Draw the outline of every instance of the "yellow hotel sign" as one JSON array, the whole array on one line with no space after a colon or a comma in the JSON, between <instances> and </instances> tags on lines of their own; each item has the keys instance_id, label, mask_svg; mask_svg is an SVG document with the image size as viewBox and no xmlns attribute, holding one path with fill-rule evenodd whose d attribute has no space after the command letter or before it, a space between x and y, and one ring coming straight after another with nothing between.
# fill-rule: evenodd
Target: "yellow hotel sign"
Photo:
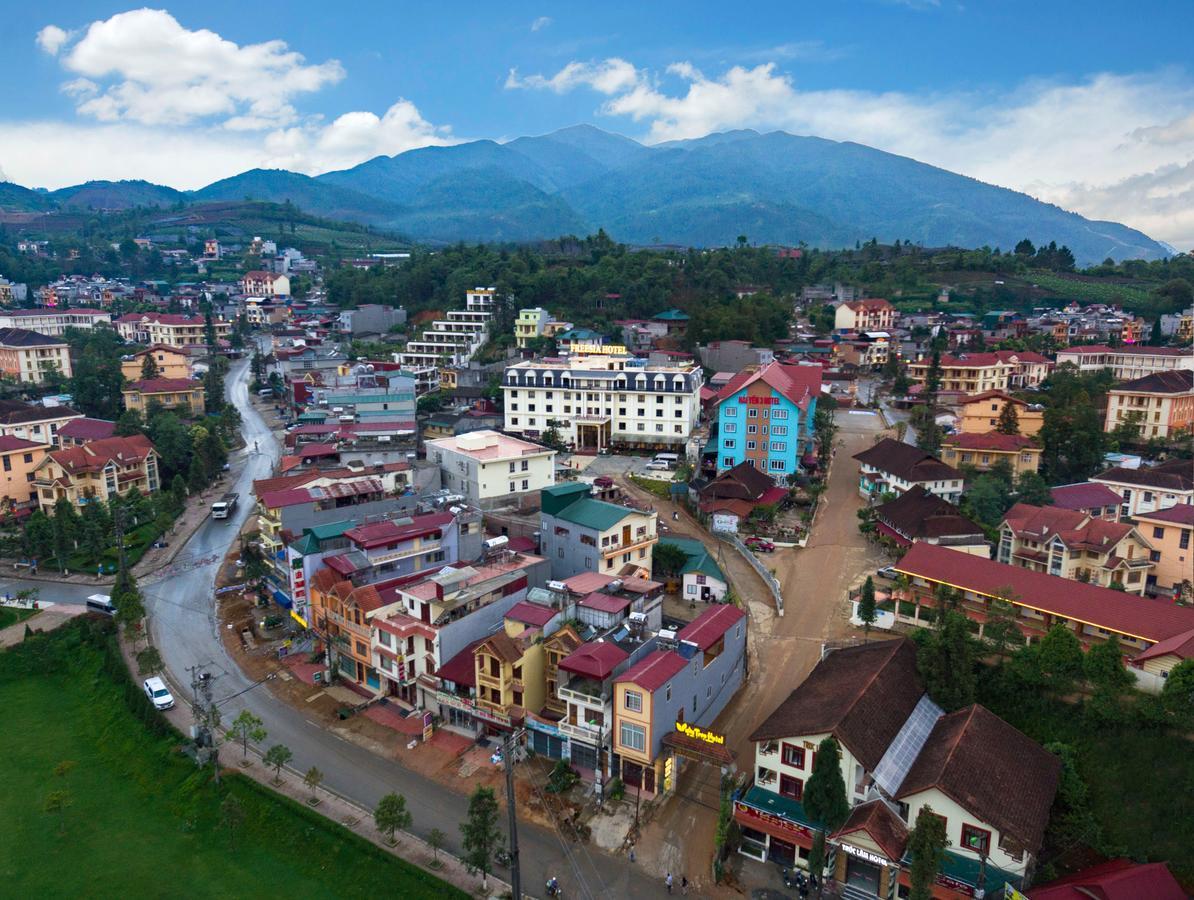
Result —
<instances>
[{"instance_id":1,"label":"yellow hotel sign","mask_svg":"<svg viewBox=\"0 0 1194 900\"><path fill-rule=\"evenodd\" d=\"M624 345L606 345L587 343L572 343L569 347L571 353L579 355L611 355L616 356L628 354Z\"/></svg>"},{"instance_id":2,"label":"yellow hotel sign","mask_svg":"<svg viewBox=\"0 0 1194 900\"><path fill-rule=\"evenodd\" d=\"M687 736L704 742L709 744L724 745L725 741L725 736L704 730L698 727L693 726L683 722L677 722L675 725L676 731Z\"/></svg>"}]
</instances>

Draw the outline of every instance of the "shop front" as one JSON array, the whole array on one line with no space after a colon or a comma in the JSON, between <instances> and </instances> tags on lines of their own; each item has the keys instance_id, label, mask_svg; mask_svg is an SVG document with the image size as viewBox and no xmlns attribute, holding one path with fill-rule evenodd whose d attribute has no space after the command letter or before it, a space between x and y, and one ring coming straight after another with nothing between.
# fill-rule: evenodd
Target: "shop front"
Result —
<instances>
[{"instance_id":1,"label":"shop front","mask_svg":"<svg viewBox=\"0 0 1194 900\"><path fill-rule=\"evenodd\" d=\"M740 853L760 861L770 861L787 868L806 867L815 829L800 803L753 785L734 801L734 818L741 830Z\"/></svg>"}]
</instances>

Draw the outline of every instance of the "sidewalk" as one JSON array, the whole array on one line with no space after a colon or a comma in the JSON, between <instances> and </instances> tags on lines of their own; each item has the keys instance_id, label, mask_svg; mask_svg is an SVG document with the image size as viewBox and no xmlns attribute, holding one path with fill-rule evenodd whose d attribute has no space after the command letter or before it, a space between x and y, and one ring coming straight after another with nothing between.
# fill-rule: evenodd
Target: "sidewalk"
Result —
<instances>
[{"instance_id":1,"label":"sidewalk","mask_svg":"<svg viewBox=\"0 0 1194 900\"><path fill-rule=\"evenodd\" d=\"M26 626L35 632L45 632L54 630L74 617L87 611L85 606L68 604L46 604L42 603L38 613L30 618L0 630L0 650L23 642Z\"/></svg>"}]
</instances>

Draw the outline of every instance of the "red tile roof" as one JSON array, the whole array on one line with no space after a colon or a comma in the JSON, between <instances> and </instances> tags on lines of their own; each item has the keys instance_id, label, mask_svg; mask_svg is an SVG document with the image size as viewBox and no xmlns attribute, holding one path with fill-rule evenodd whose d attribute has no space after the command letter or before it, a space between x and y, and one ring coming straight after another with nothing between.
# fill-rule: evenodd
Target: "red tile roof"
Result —
<instances>
[{"instance_id":1,"label":"red tile roof","mask_svg":"<svg viewBox=\"0 0 1194 900\"><path fill-rule=\"evenodd\" d=\"M722 604L709 607L694 620L680 630L677 636L679 640L694 643L703 651L708 649L745 616L743 610L731 604Z\"/></svg>"},{"instance_id":2,"label":"red tile roof","mask_svg":"<svg viewBox=\"0 0 1194 900\"><path fill-rule=\"evenodd\" d=\"M115 422L106 420L83 417L71 420L58 429L58 435L72 440L85 442L109 438L114 435Z\"/></svg>"},{"instance_id":3,"label":"red tile roof","mask_svg":"<svg viewBox=\"0 0 1194 900\"><path fill-rule=\"evenodd\" d=\"M1194 525L1194 504L1178 504L1172 507L1152 512L1135 514L1135 518L1181 525Z\"/></svg>"},{"instance_id":4,"label":"red tile roof","mask_svg":"<svg viewBox=\"0 0 1194 900\"><path fill-rule=\"evenodd\" d=\"M91 442L81 447L72 447L52 452L48 455L69 474L101 471L110 462L114 461L122 465L139 462L147 457L155 449L149 439L143 435L135 435L130 437L114 437Z\"/></svg>"},{"instance_id":5,"label":"red tile roof","mask_svg":"<svg viewBox=\"0 0 1194 900\"><path fill-rule=\"evenodd\" d=\"M895 566L899 572L994 597L1010 587L1013 604L1155 643L1194 627L1194 609L999 563L936 545L915 543Z\"/></svg>"},{"instance_id":6,"label":"red tile roof","mask_svg":"<svg viewBox=\"0 0 1194 900\"><path fill-rule=\"evenodd\" d=\"M505 613L505 618L525 624L540 627L546 626L559 612L547 607L525 601L519 601Z\"/></svg>"},{"instance_id":7,"label":"red tile roof","mask_svg":"<svg viewBox=\"0 0 1194 900\"><path fill-rule=\"evenodd\" d=\"M908 841L909 833L905 824L881 798L854 807L844 825L832 836L835 843L843 836L864 831L883 851L890 860L901 860Z\"/></svg>"},{"instance_id":8,"label":"red tile roof","mask_svg":"<svg viewBox=\"0 0 1194 900\"><path fill-rule=\"evenodd\" d=\"M1113 547L1132 532L1132 526L1122 522L1113 522L1098 518L1090 518L1085 512L1056 507L1041 507L1017 503L1004 515L1004 521L1017 537L1026 537L1038 541L1051 540L1054 536L1059 537L1067 548L1103 552Z\"/></svg>"},{"instance_id":9,"label":"red tile roof","mask_svg":"<svg viewBox=\"0 0 1194 900\"><path fill-rule=\"evenodd\" d=\"M0 438L0 453L6 453L45 447L46 445L38 442L30 441L10 435L2 435Z\"/></svg>"},{"instance_id":10,"label":"red tile roof","mask_svg":"<svg viewBox=\"0 0 1194 900\"><path fill-rule=\"evenodd\" d=\"M1015 452L1028 448L1036 448L1035 444L1030 438L1020 435L1007 435L995 431L983 433L964 433L946 436L941 444L946 447L952 447L965 450L982 450L1008 452Z\"/></svg>"},{"instance_id":11,"label":"red tile roof","mask_svg":"<svg viewBox=\"0 0 1194 900\"><path fill-rule=\"evenodd\" d=\"M127 384L125 390L133 390L143 393L159 393L189 391L203 388L202 382L196 380L172 378L159 378L153 379L132 381Z\"/></svg>"},{"instance_id":12,"label":"red tile roof","mask_svg":"<svg viewBox=\"0 0 1194 900\"><path fill-rule=\"evenodd\" d=\"M807 410L810 400L820 394L822 368L818 366L786 365L778 362L774 362L760 368L747 369L740 372L717 394L718 403L724 402L757 381L762 381L802 410Z\"/></svg>"},{"instance_id":13,"label":"red tile roof","mask_svg":"<svg viewBox=\"0 0 1194 900\"><path fill-rule=\"evenodd\" d=\"M1031 889L1031 900L1134 900L1187 900L1187 895L1163 862L1138 864L1128 859L1116 859L1083 870L1074 874Z\"/></svg>"},{"instance_id":14,"label":"red tile roof","mask_svg":"<svg viewBox=\"0 0 1194 900\"><path fill-rule=\"evenodd\" d=\"M560 661L559 669L600 681L608 677L616 667L629 658L628 654L613 642L599 641L584 644Z\"/></svg>"},{"instance_id":15,"label":"red tile roof","mask_svg":"<svg viewBox=\"0 0 1194 900\"><path fill-rule=\"evenodd\" d=\"M444 512L412 517L408 523L401 523L390 520L356 527L345 532L345 537L364 549L371 549L396 543L433 533L450 524L456 518L449 512Z\"/></svg>"},{"instance_id":16,"label":"red tile roof","mask_svg":"<svg viewBox=\"0 0 1194 900\"><path fill-rule=\"evenodd\" d=\"M440 667L436 674L438 678L453 682L459 685L474 687L476 683L475 650L484 640L479 639L470 643Z\"/></svg>"},{"instance_id":17,"label":"red tile roof","mask_svg":"<svg viewBox=\"0 0 1194 900\"><path fill-rule=\"evenodd\" d=\"M663 686L685 668L687 661L678 653L666 650L656 650L641 660L615 679L615 683L633 683L647 691L655 691Z\"/></svg>"},{"instance_id":18,"label":"red tile roof","mask_svg":"<svg viewBox=\"0 0 1194 900\"><path fill-rule=\"evenodd\" d=\"M959 403L966 404L993 399L999 399L1007 403L1023 407L1028 407L1028 403L1002 391L998 390L990 390L978 394L966 396L959 398Z\"/></svg>"},{"instance_id":19,"label":"red tile roof","mask_svg":"<svg viewBox=\"0 0 1194 900\"><path fill-rule=\"evenodd\" d=\"M1051 488L1050 492L1055 506L1072 510L1085 510L1098 507L1119 506L1121 497L1105 485L1089 482L1083 482Z\"/></svg>"},{"instance_id":20,"label":"red tile roof","mask_svg":"<svg viewBox=\"0 0 1194 900\"><path fill-rule=\"evenodd\" d=\"M1157 643L1134 658L1135 663L1170 655L1174 655L1181 659L1187 659L1194 658L1194 627L1190 630L1173 636Z\"/></svg>"},{"instance_id":21,"label":"red tile roof","mask_svg":"<svg viewBox=\"0 0 1194 900\"><path fill-rule=\"evenodd\" d=\"M1105 354L1110 353L1136 355L1177 356L1189 354L1189 349L1177 347L1172 348L1164 347L1123 346L1114 348L1104 345L1087 345L1068 348L1059 352L1065 353L1094 354Z\"/></svg>"},{"instance_id":22,"label":"red tile roof","mask_svg":"<svg viewBox=\"0 0 1194 900\"><path fill-rule=\"evenodd\" d=\"M585 608L611 614L615 614L627 608L634 598L617 596L596 592L589 594L580 601L578 605Z\"/></svg>"}]
</instances>

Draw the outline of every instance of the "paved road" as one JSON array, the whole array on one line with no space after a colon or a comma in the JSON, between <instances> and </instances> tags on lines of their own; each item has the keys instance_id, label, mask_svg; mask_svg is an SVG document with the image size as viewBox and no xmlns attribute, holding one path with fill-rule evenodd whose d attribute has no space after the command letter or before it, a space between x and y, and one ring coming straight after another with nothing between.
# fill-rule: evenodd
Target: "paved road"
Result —
<instances>
[{"instance_id":1,"label":"paved road","mask_svg":"<svg viewBox=\"0 0 1194 900\"><path fill-rule=\"evenodd\" d=\"M294 752L293 767L302 771L316 764L325 774L324 786L370 809L391 790L404 794L414 819L413 831L424 837L435 827L448 835L448 850L459 850L459 823L465 819L467 798L341 738L270 695L267 687L254 687L227 654L218 634L212 595L217 563L206 563L155 583L146 578L144 590L153 640L161 652L178 696L190 697L188 667L201 665L217 677L215 695L227 699L220 707L225 723L246 707L262 718L269 735L266 744L283 743ZM568 897L639 896L663 893L663 887L622 858L607 855L591 846L565 842L556 833L524 823L519 829L524 890L538 895L549 876L559 877ZM232 488L248 499L253 480L271 475L280 445L248 398L248 361L233 364L226 381L229 399L242 413L247 448L233 464L241 469ZM251 503L243 502L230 520L209 520L196 531L177 559L222 558L251 511ZM0 591L37 587L45 598L65 603L81 603L96 587L0 578Z\"/></svg>"}]
</instances>

